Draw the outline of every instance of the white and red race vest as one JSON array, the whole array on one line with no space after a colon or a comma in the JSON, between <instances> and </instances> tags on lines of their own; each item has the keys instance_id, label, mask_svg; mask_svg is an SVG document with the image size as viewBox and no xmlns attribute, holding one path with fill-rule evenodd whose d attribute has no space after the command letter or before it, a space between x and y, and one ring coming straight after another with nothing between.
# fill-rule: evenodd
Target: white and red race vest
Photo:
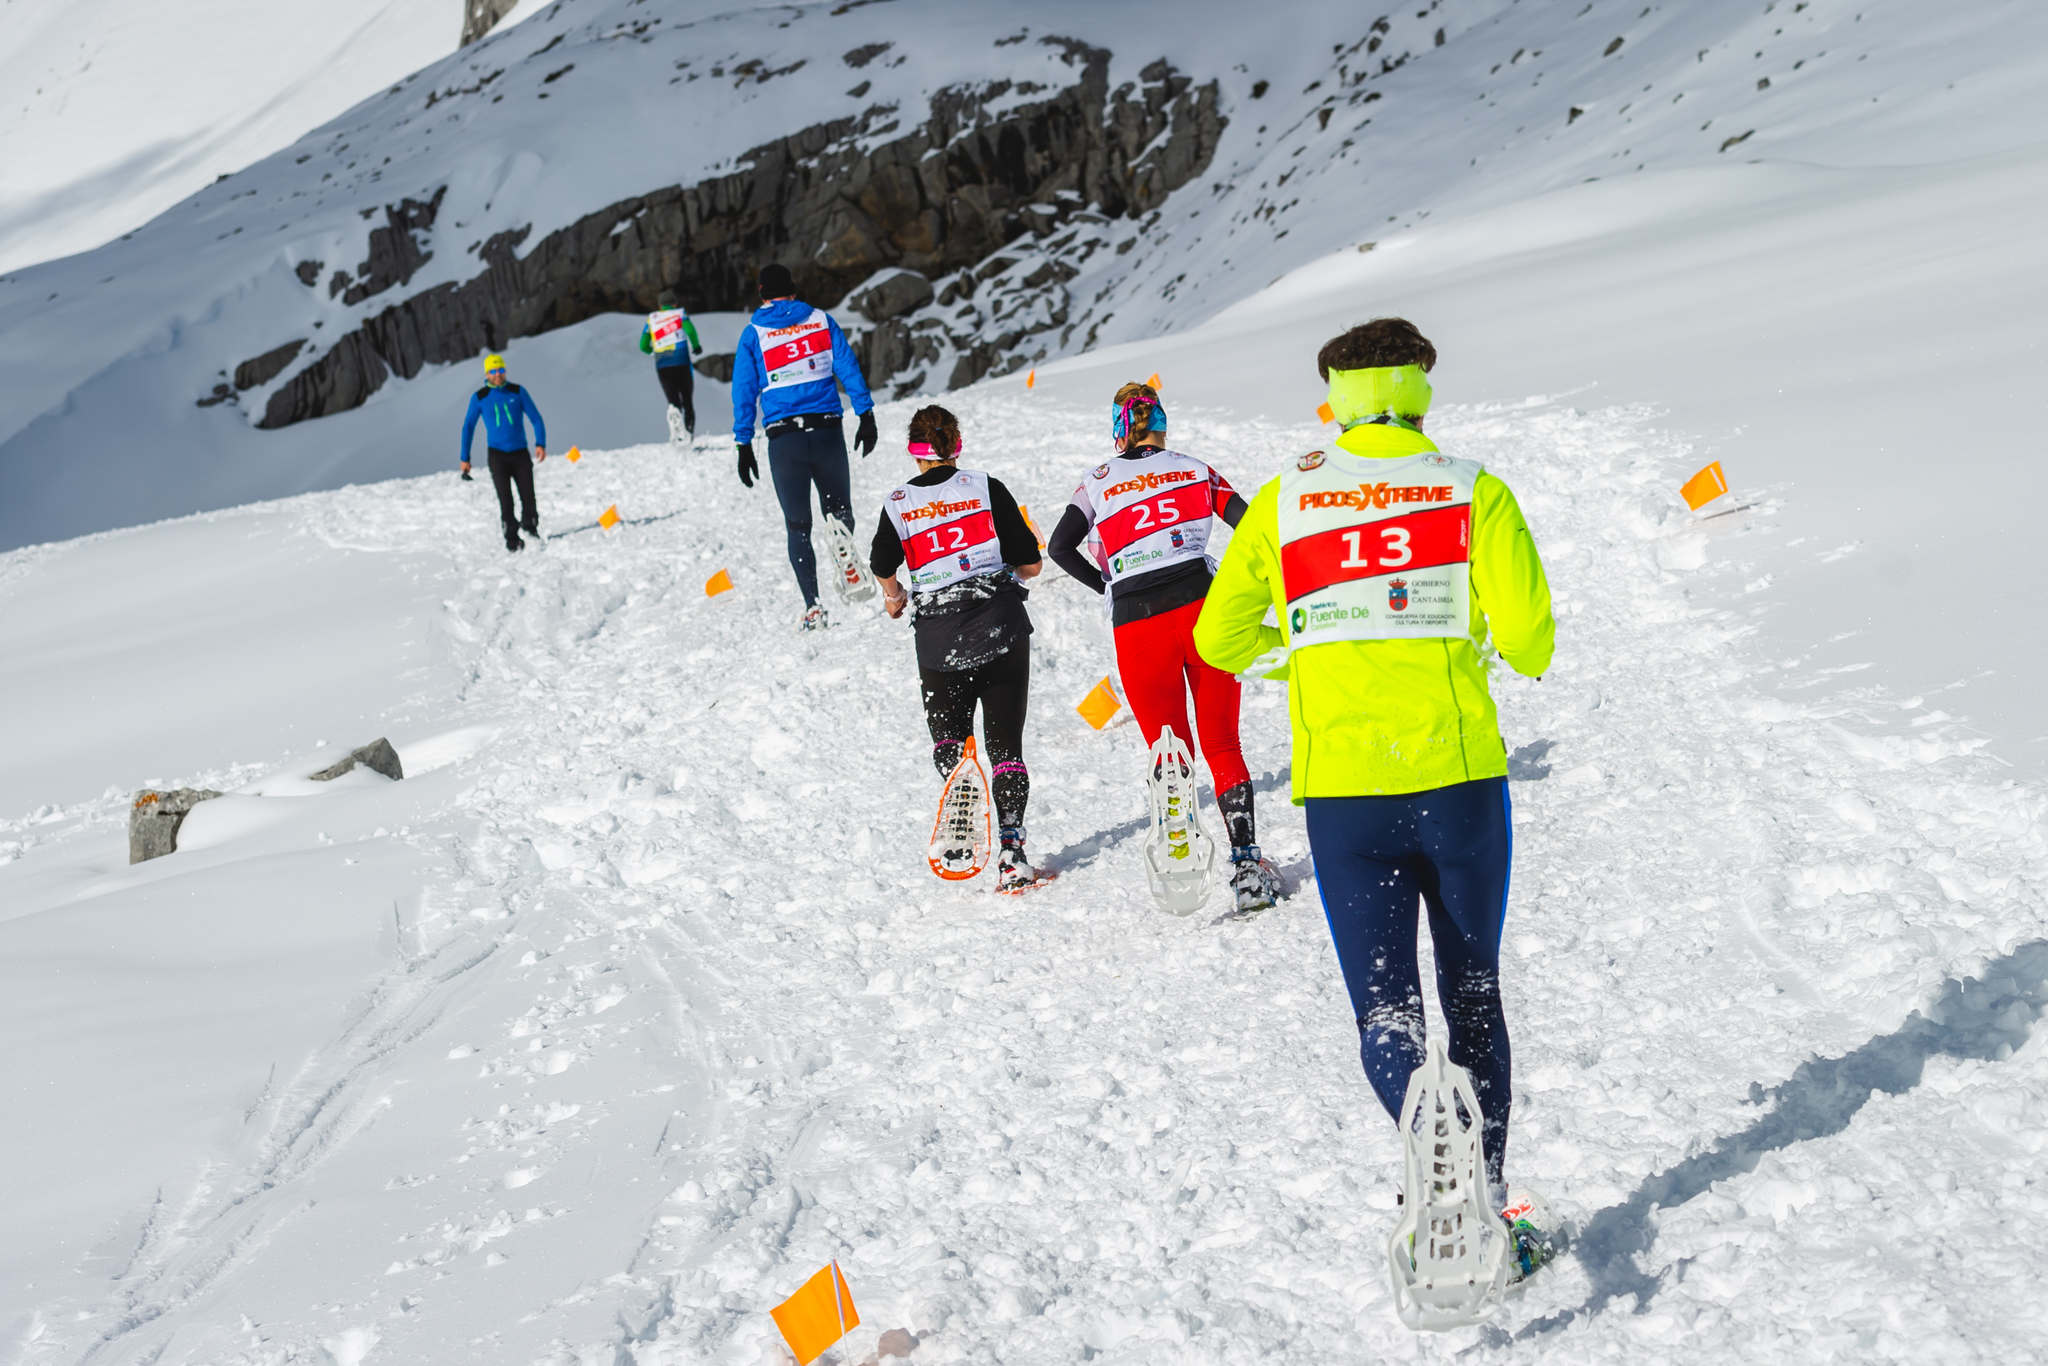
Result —
<instances>
[{"instance_id":1,"label":"white and red race vest","mask_svg":"<svg viewBox=\"0 0 2048 1366\"><path fill-rule=\"evenodd\" d=\"M1133 575L1205 558L1217 510L1233 495L1228 485L1206 463L1176 452L1163 451L1136 458L1120 457L1094 469L1076 491L1073 501L1090 520L1094 540L1099 540L1111 585Z\"/></svg>"},{"instance_id":2,"label":"white and red race vest","mask_svg":"<svg viewBox=\"0 0 2048 1366\"><path fill-rule=\"evenodd\" d=\"M667 309L648 314L647 325L652 351L657 354L666 354L673 351L681 342L684 324L688 319L687 311L680 309Z\"/></svg>"},{"instance_id":3,"label":"white and red race vest","mask_svg":"<svg viewBox=\"0 0 2048 1366\"><path fill-rule=\"evenodd\" d=\"M883 507L903 545L911 591L931 594L966 579L1001 572L1005 566L993 514L989 476L982 472L960 469L949 480L935 486L901 485L890 493Z\"/></svg>"},{"instance_id":4,"label":"white and red race vest","mask_svg":"<svg viewBox=\"0 0 2048 1366\"><path fill-rule=\"evenodd\" d=\"M833 373L832 341L828 316L823 310L814 308L808 317L790 326L774 328L752 323L760 346L765 372L764 389L770 390L792 385L832 379Z\"/></svg>"},{"instance_id":5,"label":"white and red race vest","mask_svg":"<svg viewBox=\"0 0 2048 1366\"><path fill-rule=\"evenodd\" d=\"M1471 503L1482 465L1430 451L1394 461L1310 452L1281 475L1277 518L1290 641L1295 648L1338 641L1465 637L1469 636Z\"/></svg>"}]
</instances>

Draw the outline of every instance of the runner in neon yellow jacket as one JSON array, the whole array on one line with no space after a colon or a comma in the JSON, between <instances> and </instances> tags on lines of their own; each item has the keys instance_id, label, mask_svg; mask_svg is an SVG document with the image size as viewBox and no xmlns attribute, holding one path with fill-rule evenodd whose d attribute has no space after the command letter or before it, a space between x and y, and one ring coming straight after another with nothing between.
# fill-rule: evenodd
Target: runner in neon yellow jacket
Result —
<instances>
[{"instance_id":1,"label":"runner in neon yellow jacket","mask_svg":"<svg viewBox=\"0 0 2048 1366\"><path fill-rule=\"evenodd\" d=\"M1524 676L1540 676L1550 665L1554 633L1549 590L1536 548L1512 491L1492 473L1479 475L1471 507L1471 595L1468 639L1343 641L1306 649L1266 676L1288 679L1293 738L1293 799L1408 793L1506 774L1506 759L1485 669L1494 651ZM1232 537L1194 631L1196 649L1210 665L1242 674L1260 657L1291 643L1288 606L1281 582L1277 477L1260 488ZM1371 478L1373 463L1438 450L1417 425L1376 411L1347 427L1328 460L1351 463L1362 480ZM1358 385L1355 371L1332 374L1333 401ZM1282 626L1263 625L1269 608Z\"/></svg>"},{"instance_id":2,"label":"runner in neon yellow jacket","mask_svg":"<svg viewBox=\"0 0 2048 1366\"><path fill-rule=\"evenodd\" d=\"M1440 452L1423 432L1436 349L1405 319L1377 319L1329 341L1317 358L1343 433L1332 452L1312 452L1260 489L1234 532L1193 633L1197 651L1215 668L1288 680L1293 731L1293 799L1303 806L1319 889L1358 1028L1365 1071L1385 1109L1398 1120L1409 1077L1424 1058L1425 1020L1416 954L1418 908L1427 908L1452 1061L1469 1071L1483 1114L1484 1173L1500 1209L1510 1204L1503 1171L1512 1094L1509 1038L1499 990L1499 947L1506 909L1512 845L1506 759L1485 671L1494 653L1532 677L1550 667L1554 634L1548 583L1523 516L1508 486L1473 463ZM1523 1272L1543 1259L1543 1242L1518 1217L1509 1219Z\"/></svg>"}]
</instances>

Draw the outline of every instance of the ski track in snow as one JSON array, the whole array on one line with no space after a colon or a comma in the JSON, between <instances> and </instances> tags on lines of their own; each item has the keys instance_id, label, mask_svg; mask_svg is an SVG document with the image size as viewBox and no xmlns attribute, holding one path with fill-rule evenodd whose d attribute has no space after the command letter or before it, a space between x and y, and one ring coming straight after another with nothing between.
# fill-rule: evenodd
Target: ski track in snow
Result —
<instances>
[{"instance_id":1,"label":"ski track in snow","mask_svg":"<svg viewBox=\"0 0 2048 1366\"><path fill-rule=\"evenodd\" d=\"M220 1161L164 1195L98 1301L46 1305L26 1362L780 1362L767 1308L835 1255L863 1316L844 1360L861 1361L889 1327L916 1332L916 1363L1328 1361L1502 1353L1572 1360L1910 1358L1938 1337L1946 1360L2025 1358L2031 1232L2048 1216L2048 1046L2040 1038L2045 803L1938 716L1919 726L1874 691L1815 697L1796 664L1751 661L1741 537L1769 534L1770 506L1694 525L1671 494L1689 454L1645 409L1587 413L1536 402L1439 414L1437 440L1503 474L1522 499L1559 599L1558 661L1541 683L1496 677L1513 765L1517 862L1503 955L1518 1093L1509 1174L1545 1190L1584 1240L1485 1329L1416 1340L1394 1319L1382 1261L1399 1151L1356 1065L1356 1035L1316 900L1299 811L1285 803L1286 719L1279 687L1248 684L1243 730L1266 848L1301 889L1248 925L1152 910L1137 861L1142 744L1130 725L1091 732L1071 708L1113 661L1097 600L1053 571L1033 589L1032 849L1066 876L1025 898L936 883L919 858L935 792L907 628L854 608L823 636L801 637L771 493L736 486L726 446L630 448L540 470L546 550L501 558L488 486L439 476L295 499L307 536L406 557L448 582L441 635L463 678L461 724L493 726L450 810L401 834L436 870L413 905L394 908L394 960L321 1053L267 1090ZM987 390L952 396L972 452L1029 504L1042 530L1102 446L1099 416ZM1249 490L1317 434L1176 405L1176 439ZM864 547L911 404L883 406L884 450L854 468ZM1965 1018L1952 1005L1991 962L1995 1009ZM35 816L0 829L0 853L33 845ZM739 588L707 599L703 580L723 567ZM112 800L77 829L110 836ZM628 525L593 529L612 502Z\"/></svg>"}]
</instances>

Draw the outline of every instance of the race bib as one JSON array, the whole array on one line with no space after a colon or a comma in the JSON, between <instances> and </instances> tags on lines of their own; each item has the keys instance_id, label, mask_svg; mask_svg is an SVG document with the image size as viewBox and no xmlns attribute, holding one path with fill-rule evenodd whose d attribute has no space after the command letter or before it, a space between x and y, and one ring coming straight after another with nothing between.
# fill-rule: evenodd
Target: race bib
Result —
<instances>
[{"instance_id":1,"label":"race bib","mask_svg":"<svg viewBox=\"0 0 2048 1366\"><path fill-rule=\"evenodd\" d=\"M1290 641L1296 648L1327 642L1411 638L1461 638L1469 636L1471 503L1481 464L1429 452L1399 460L1365 461L1351 457L1328 458L1317 452L1303 457L1280 478L1278 524Z\"/></svg>"},{"instance_id":2,"label":"race bib","mask_svg":"<svg viewBox=\"0 0 2048 1366\"><path fill-rule=\"evenodd\" d=\"M962 470L938 486L901 485L890 494L884 508L903 544L910 588L913 592L932 593L969 578L1002 571L1004 562L993 516L989 477L979 471Z\"/></svg>"},{"instance_id":3,"label":"race bib","mask_svg":"<svg viewBox=\"0 0 2048 1366\"><path fill-rule=\"evenodd\" d=\"M1076 499L1089 517L1095 538L1100 542L1110 583L1206 556L1217 506L1231 497L1231 490L1205 463L1175 452L1164 451L1134 459L1120 457L1096 468L1077 490Z\"/></svg>"},{"instance_id":4,"label":"race bib","mask_svg":"<svg viewBox=\"0 0 2048 1366\"><path fill-rule=\"evenodd\" d=\"M770 328L754 323L760 345L766 377L764 388L773 389L832 378L832 342L828 316L823 310L815 309L806 319L786 327Z\"/></svg>"},{"instance_id":5,"label":"race bib","mask_svg":"<svg viewBox=\"0 0 2048 1366\"><path fill-rule=\"evenodd\" d=\"M666 354L675 350L682 340L684 323L687 319L687 313L680 309L658 311L648 315L647 323L652 351L657 354Z\"/></svg>"}]
</instances>

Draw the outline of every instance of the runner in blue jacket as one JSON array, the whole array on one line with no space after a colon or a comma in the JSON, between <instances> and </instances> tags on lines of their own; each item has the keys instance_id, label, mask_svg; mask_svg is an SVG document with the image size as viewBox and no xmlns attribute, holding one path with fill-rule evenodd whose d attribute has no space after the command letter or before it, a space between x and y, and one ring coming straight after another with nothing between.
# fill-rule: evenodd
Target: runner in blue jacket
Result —
<instances>
[{"instance_id":1,"label":"runner in blue jacket","mask_svg":"<svg viewBox=\"0 0 2048 1366\"><path fill-rule=\"evenodd\" d=\"M789 556L805 606L801 627L808 631L828 624L818 597L816 561L811 544L810 488L815 483L825 515L838 519L851 536L850 476L838 385L843 385L860 420L854 442L864 458L879 441L872 400L857 362L838 323L822 310L796 300L791 271L773 262L759 272L759 287L764 303L742 331L737 345L731 389L739 479L750 489L759 471L753 448L757 403L769 442L769 473L785 519Z\"/></svg>"},{"instance_id":2,"label":"runner in blue jacket","mask_svg":"<svg viewBox=\"0 0 2048 1366\"><path fill-rule=\"evenodd\" d=\"M488 466L499 501L507 551L522 550L521 531L538 538L537 515L533 478L534 463L545 460L546 431L542 416L526 389L507 380L503 356L492 353L485 358L486 385L475 392L469 402L462 430L460 468L466 478L471 470L470 452L474 431L480 420L485 428ZM535 444L529 453L525 437L526 423L531 421ZM523 514L515 518L513 487L517 486Z\"/></svg>"}]
</instances>

